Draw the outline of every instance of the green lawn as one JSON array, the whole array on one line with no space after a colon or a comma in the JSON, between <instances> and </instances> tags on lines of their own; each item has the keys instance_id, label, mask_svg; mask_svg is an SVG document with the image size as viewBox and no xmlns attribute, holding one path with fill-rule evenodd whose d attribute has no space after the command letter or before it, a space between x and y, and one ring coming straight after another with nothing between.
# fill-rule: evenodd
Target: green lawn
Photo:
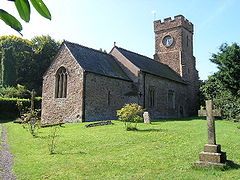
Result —
<instances>
[{"instance_id":1,"label":"green lawn","mask_svg":"<svg viewBox=\"0 0 240 180\"><path fill-rule=\"evenodd\" d=\"M122 123L115 120L113 125L89 128L84 128L86 123L80 124L68 124L60 129L57 145L56 154L50 155L48 149L48 135L52 128L44 128L40 129L38 138L33 138L20 124L6 123L11 151L15 157L14 171L18 179L103 179L240 179L240 168L233 168L228 170L222 171L218 169L194 169L192 165L198 158L199 153L203 150L204 145L207 141L207 128L205 120L194 120L176 121L166 121L154 122L150 125L144 124L139 124L139 131L125 131ZM217 135L217 142L221 144L223 150L227 152L227 158L233 161L237 164L240 164L240 129L237 128L238 124L226 121L216 121Z\"/></svg>"}]
</instances>

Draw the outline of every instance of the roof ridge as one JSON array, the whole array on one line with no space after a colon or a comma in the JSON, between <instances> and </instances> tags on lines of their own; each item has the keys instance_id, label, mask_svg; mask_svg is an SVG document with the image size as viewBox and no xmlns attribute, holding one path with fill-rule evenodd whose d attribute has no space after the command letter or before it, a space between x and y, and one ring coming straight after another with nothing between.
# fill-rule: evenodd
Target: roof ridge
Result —
<instances>
[{"instance_id":1,"label":"roof ridge","mask_svg":"<svg viewBox=\"0 0 240 180\"><path fill-rule=\"evenodd\" d=\"M65 40L64 39L64 43L68 43L79 46L83 48L84 48L95 51L96 52L111 56L113 56L111 54L103 52L99 50L89 47L76 43Z\"/></svg>"},{"instance_id":2,"label":"roof ridge","mask_svg":"<svg viewBox=\"0 0 240 180\"><path fill-rule=\"evenodd\" d=\"M153 59L149 57L135 52L125 49L121 47L116 46L116 48L119 48L123 50L137 55L147 58L152 61L158 63L167 67L173 71L178 75L175 71L166 64L160 62Z\"/></svg>"},{"instance_id":3,"label":"roof ridge","mask_svg":"<svg viewBox=\"0 0 240 180\"><path fill-rule=\"evenodd\" d=\"M135 55L140 56L144 58L147 58L147 60L151 60L151 62L157 63L159 65L168 69L173 73L180 79L178 80L174 80L176 81L180 82L179 81L185 82L180 75L176 72L169 66L168 65L155 60L151 58L144 55L138 54L140 53L133 52L123 48L115 46L117 47L115 48L118 48L121 52L121 50L131 53ZM172 78L168 77L168 79L172 79L173 80Z\"/></svg>"},{"instance_id":4,"label":"roof ridge","mask_svg":"<svg viewBox=\"0 0 240 180\"><path fill-rule=\"evenodd\" d=\"M169 67L171 69L169 66L165 64L155 60L149 57L135 52L125 49L121 47L116 46L116 47L131 53L144 57L149 59L150 60L165 66Z\"/></svg>"}]
</instances>

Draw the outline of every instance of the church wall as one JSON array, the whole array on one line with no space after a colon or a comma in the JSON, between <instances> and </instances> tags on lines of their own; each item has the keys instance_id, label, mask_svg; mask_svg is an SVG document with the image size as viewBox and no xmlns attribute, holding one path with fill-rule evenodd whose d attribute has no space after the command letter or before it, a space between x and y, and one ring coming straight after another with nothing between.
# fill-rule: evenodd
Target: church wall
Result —
<instances>
[{"instance_id":1,"label":"church wall","mask_svg":"<svg viewBox=\"0 0 240 180\"><path fill-rule=\"evenodd\" d=\"M82 117L82 113L83 81L83 70L69 52L69 51L64 45L59 52L53 63L48 70L44 76L43 80L42 103L42 111L41 120L42 124L52 124L62 122L74 122L81 121ZM67 69L67 98L55 98L55 84L56 78L55 76L58 69L63 66Z\"/></svg>"},{"instance_id":2,"label":"church wall","mask_svg":"<svg viewBox=\"0 0 240 180\"><path fill-rule=\"evenodd\" d=\"M86 73L85 92L85 120L87 121L102 120L107 120L116 119L116 110L121 109L126 103L137 102L137 97L124 95L127 93L131 91L132 91L132 82L122 80L91 73Z\"/></svg>"},{"instance_id":3,"label":"church wall","mask_svg":"<svg viewBox=\"0 0 240 180\"><path fill-rule=\"evenodd\" d=\"M146 74L145 77L145 108L149 111L151 116L156 119L159 118L176 118L185 117L189 115L188 108L187 89L187 85L186 85L173 81L163 78L155 76L150 74ZM170 108L168 104L168 91L170 90L174 91L175 97L175 108ZM154 102L154 106L150 108L149 101L149 88L153 88L155 93ZM183 108L183 113L182 115L180 111L181 107Z\"/></svg>"}]
</instances>

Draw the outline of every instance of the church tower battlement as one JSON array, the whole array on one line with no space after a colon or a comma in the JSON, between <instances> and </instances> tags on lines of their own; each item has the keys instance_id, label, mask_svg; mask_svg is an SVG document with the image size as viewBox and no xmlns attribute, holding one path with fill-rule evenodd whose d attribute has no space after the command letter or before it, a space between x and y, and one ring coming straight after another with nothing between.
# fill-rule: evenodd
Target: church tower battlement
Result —
<instances>
[{"instance_id":1,"label":"church tower battlement","mask_svg":"<svg viewBox=\"0 0 240 180\"><path fill-rule=\"evenodd\" d=\"M192 82L194 77L193 77L196 70L195 65L196 67L195 58L193 55L193 24L189 21L182 15L174 16L173 20L170 16L169 18L165 18L163 22L160 20L154 21L155 43L155 52L154 59L161 62L161 63L166 64L170 67L181 76L184 80Z\"/></svg>"},{"instance_id":2,"label":"church tower battlement","mask_svg":"<svg viewBox=\"0 0 240 180\"><path fill-rule=\"evenodd\" d=\"M163 22L160 20L154 21L154 29L155 33L159 31L163 31L167 30L171 28L175 28L181 26L188 30L189 31L193 33L193 24L187 19L182 15L181 15L174 16L174 19L170 18L172 17L165 18Z\"/></svg>"},{"instance_id":3,"label":"church tower battlement","mask_svg":"<svg viewBox=\"0 0 240 180\"><path fill-rule=\"evenodd\" d=\"M199 81L198 72L196 69L196 62L195 58L193 54L193 35L194 29L193 24L189 21L182 15L176 15L173 20L172 17L166 18L162 21L160 20L154 21L155 45L155 51L154 58L155 60L167 65L171 68L185 80L189 84L188 89L188 98L189 104L193 107L192 112L196 112L197 107L196 106L196 99L199 87Z\"/></svg>"}]
</instances>

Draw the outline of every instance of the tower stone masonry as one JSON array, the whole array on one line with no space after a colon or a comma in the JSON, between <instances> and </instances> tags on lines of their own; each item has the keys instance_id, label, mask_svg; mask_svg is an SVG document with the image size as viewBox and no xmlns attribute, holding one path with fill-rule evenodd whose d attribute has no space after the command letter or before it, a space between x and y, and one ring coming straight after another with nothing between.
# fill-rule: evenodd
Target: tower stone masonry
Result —
<instances>
[{"instance_id":1,"label":"tower stone masonry","mask_svg":"<svg viewBox=\"0 0 240 180\"><path fill-rule=\"evenodd\" d=\"M185 81L189 83L188 87L189 91L188 100L192 107L193 114L196 113L197 107L197 95L199 87L199 81L198 72L196 69L196 61L193 55L193 33L194 31L193 24L189 21L182 15L176 15L173 20L172 17L166 18L162 21L160 20L154 21L155 45L155 53L154 58L155 60L167 65L171 68L182 77Z\"/></svg>"}]
</instances>

